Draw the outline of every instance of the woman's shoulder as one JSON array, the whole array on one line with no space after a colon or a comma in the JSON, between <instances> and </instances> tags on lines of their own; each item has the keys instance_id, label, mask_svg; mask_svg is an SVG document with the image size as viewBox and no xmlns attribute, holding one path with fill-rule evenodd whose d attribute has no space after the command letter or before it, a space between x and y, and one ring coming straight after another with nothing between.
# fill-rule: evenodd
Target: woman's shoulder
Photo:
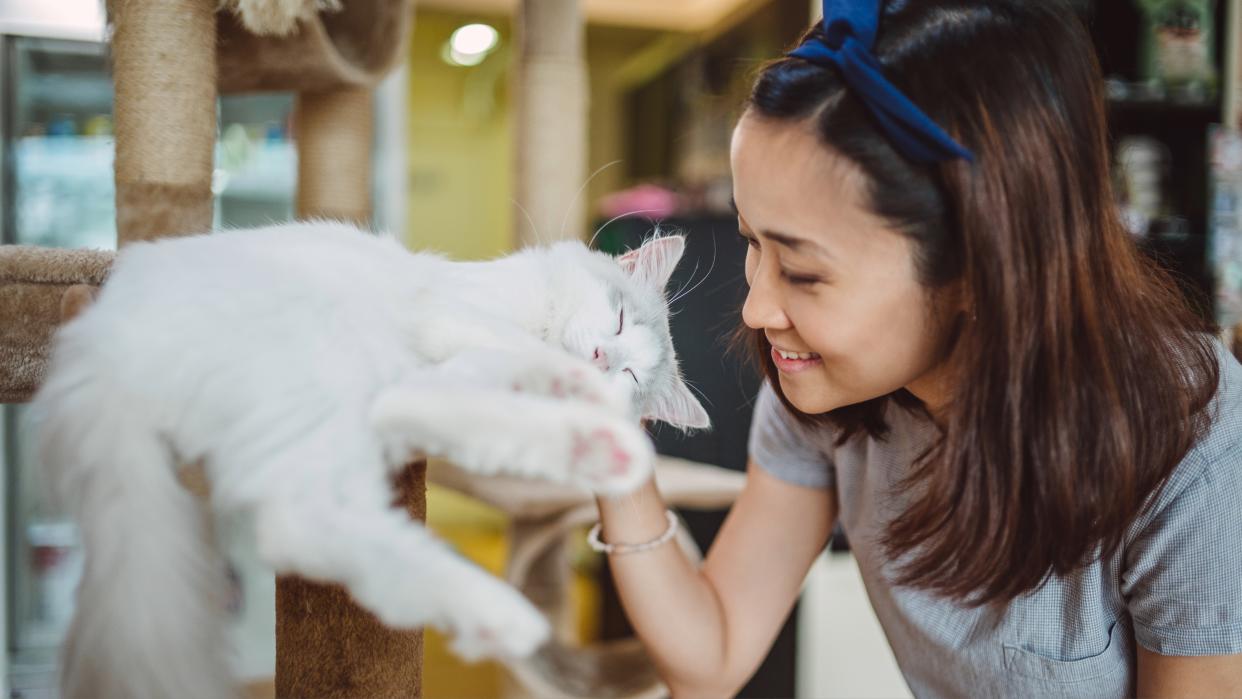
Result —
<instances>
[{"instance_id":1,"label":"woman's shoulder","mask_svg":"<svg viewBox=\"0 0 1242 699\"><path fill-rule=\"evenodd\" d=\"M1242 466L1242 365L1221 341L1213 341L1219 374L1215 393L1205 410L1205 430L1185 456L1172 476L1184 486L1195 480L1228 474L1236 478Z\"/></svg>"},{"instance_id":2,"label":"woman's shoulder","mask_svg":"<svg viewBox=\"0 0 1242 699\"><path fill-rule=\"evenodd\" d=\"M1143 646L1159 653L1183 655L1228 654L1242 651L1242 563L1242 466L1242 366L1221 344L1218 350L1220 375L1217 393L1208 409L1210 423L1205 433L1186 455L1129 530L1125 541L1122 591L1134 620L1136 637Z\"/></svg>"},{"instance_id":3,"label":"woman's shoulder","mask_svg":"<svg viewBox=\"0 0 1242 699\"><path fill-rule=\"evenodd\" d=\"M1242 440L1242 364L1220 340L1214 341L1220 372L1216 393L1210 406L1210 429L1204 441L1207 446L1214 447L1211 453L1234 446Z\"/></svg>"},{"instance_id":4,"label":"woman's shoulder","mask_svg":"<svg viewBox=\"0 0 1242 699\"><path fill-rule=\"evenodd\" d=\"M1156 492L1136 525L1135 530L1148 529L1154 521L1166 516L1171 509L1184 509L1192 503L1198 508L1232 510L1237 519L1242 522L1242 475L1242 366L1222 342L1214 343L1219 369L1219 376L1215 394L1205 410L1205 429L1172 472L1164 486Z\"/></svg>"}]
</instances>

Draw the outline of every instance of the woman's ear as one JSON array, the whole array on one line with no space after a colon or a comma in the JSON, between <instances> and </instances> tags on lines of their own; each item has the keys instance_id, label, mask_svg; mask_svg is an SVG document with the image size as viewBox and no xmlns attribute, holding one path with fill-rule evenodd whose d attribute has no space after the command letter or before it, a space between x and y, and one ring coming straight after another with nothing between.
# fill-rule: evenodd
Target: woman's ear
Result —
<instances>
[{"instance_id":1,"label":"woman's ear","mask_svg":"<svg viewBox=\"0 0 1242 699\"><path fill-rule=\"evenodd\" d=\"M617 258L618 264L630 277L657 290L663 290L685 249L685 239L681 236L668 236L651 239L640 247Z\"/></svg>"},{"instance_id":2,"label":"woman's ear","mask_svg":"<svg viewBox=\"0 0 1242 699\"><path fill-rule=\"evenodd\" d=\"M960 316L968 321L973 319L977 312L976 302L973 295L965 286L964 280L960 279L947 284L934 292L934 306L943 322L951 324Z\"/></svg>"}]
</instances>

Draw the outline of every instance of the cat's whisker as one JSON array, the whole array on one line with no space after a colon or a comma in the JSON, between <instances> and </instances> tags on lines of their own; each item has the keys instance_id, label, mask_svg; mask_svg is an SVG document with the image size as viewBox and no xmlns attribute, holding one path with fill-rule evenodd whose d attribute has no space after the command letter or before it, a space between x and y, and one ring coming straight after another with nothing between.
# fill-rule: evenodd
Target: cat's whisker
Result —
<instances>
[{"instance_id":1,"label":"cat's whisker","mask_svg":"<svg viewBox=\"0 0 1242 699\"><path fill-rule=\"evenodd\" d=\"M701 400L709 405L713 405L711 401L706 396L701 389L700 389L691 382L683 378L683 383L693 392L699 396Z\"/></svg>"},{"instance_id":2,"label":"cat's whisker","mask_svg":"<svg viewBox=\"0 0 1242 699\"><path fill-rule=\"evenodd\" d=\"M679 292L670 303L670 305L680 299L697 289L702 283L706 281L714 269L716 263L717 253L717 248L715 244L715 237L713 234L713 256L711 264L708 271L700 281L688 290L683 293ZM694 278L692 274L691 279Z\"/></svg>"},{"instance_id":3,"label":"cat's whisker","mask_svg":"<svg viewBox=\"0 0 1242 699\"><path fill-rule=\"evenodd\" d=\"M539 233L538 229L528 211L518 202L516 198L511 198L511 202L522 212L526 219L537 242L541 246L546 244Z\"/></svg>"},{"instance_id":4,"label":"cat's whisker","mask_svg":"<svg viewBox=\"0 0 1242 699\"><path fill-rule=\"evenodd\" d=\"M565 236L565 229L569 216L576 202L588 185L595 177L608 168L623 161L618 159L604 165L599 168L590 175L584 182L569 203L564 213L559 233L562 238Z\"/></svg>"},{"instance_id":5,"label":"cat's whisker","mask_svg":"<svg viewBox=\"0 0 1242 699\"><path fill-rule=\"evenodd\" d=\"M646 213L653 213L657 211L656 209L649 209L645 210L635 210L621 214L609 220L596 229L596 230L588 242L586 247L593 247L595 241L599 234L609 225L616 221L629 216Z\"/></svg>"},{"instance_id":6,"label":"cat's whisker","mask_svg":"<svg viewBox=\"0 0 1242 699\"><path fill-rule=\"evenodd\" d=\"M668 303L671 307L672 303L681 298L682 293L693 281L699 267L698 261L696 260L695 265L686 281L677 289L677 291L670 295Z\"/></svg>"},{"instance_id":7,"label":"cat's whisker","mask_svg":"<svg viewBox=\"0 0 1242 699\"><path fill-rule=\"evenodd\" d=\"M667 305L671 307L675 303L683 298L685 290L692 284L694 283L694 277L699 267L697 260L695 266L688 278L670 298Z\"/></svg>"},{"instance_id":8,"label":"cat's whisker","mask_svg":"<svg viewBox=\"0 0 1242 699\"><path fill-rule=\"evenodd\" d=\"M696 274L699 267L698 260L696 260L694 268L686 281L679 287L677 291L670 295L668 305L670 305L681 298L685 289L693 283L695 274ZM657 227L656 234L658 237L659 231Z\"/></svg>"}]
</instances>

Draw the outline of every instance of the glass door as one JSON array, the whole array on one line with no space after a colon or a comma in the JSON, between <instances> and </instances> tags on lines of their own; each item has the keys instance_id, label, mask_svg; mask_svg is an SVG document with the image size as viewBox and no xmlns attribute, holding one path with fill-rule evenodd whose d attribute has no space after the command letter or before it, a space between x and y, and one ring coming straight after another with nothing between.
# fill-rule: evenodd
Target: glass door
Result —
<instances>
[{"instance_id":1,"label":"glass door","mask_svg":"<svg viewBox=\"0 0 1242 699\"><path fill-rule=\"evenodd\" d=\"M3 95L3 202L0 215L4 243L54 247L111 249L115 247L112 119L112 91L103 47L100 43L6 36L0 42L4 57ZM24 413L21 406L4 406L4 429L7 620L11 691L17 696L39 696L50 687L55 655L72 613L73 593L82 564L73 526L61 517L49 501L23 433Z\"/></svg>"}]
</instances>

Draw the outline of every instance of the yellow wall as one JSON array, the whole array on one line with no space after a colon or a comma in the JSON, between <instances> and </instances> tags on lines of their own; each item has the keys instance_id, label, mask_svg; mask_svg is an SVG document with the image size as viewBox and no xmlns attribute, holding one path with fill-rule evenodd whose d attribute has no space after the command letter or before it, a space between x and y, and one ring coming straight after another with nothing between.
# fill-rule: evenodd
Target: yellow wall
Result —
<instances>
[{"instance_id":1,"label":"yellow wall","mask_svg":"<svg viewBox=\"0 0 1242 699\"><path fill-rule=\"evenodd\" d=\"M509 30L507 19L422 12L417 15L409 59L408 210L407 242L413 249L433 249L461 259L483 259L510 251L510 198L512 194L512 158L505 64ZM471 21L485 21L501 31L501 49L478 66L466 68L447 65L440 57L440 50L455 28Z\"/></svg>"},{"instance_id":2,"label":"yellow wall","mask_svg":"<svg viewBox=\"0 0 1242 699\"><path fill-rule=\"evenodd\" d=\"M514 210L512 173L513 165L508 64L511 32L509 18L426 11L417 15L409 60L409 181L407 241L412 248L437 250L458 259L484 259L511 251ZM590 84L590 136L587 174L623 156L624 94L615 76L641 49L665 36L648 30L589 27L586 39ZM451 67L440 58L441 49L455 28L472 21L484 21L501 32L501 47L478 67ZM600 195L627 186L624 163L606 168L589 183L581 196L587 198L587 220L578 223L583 235L595 219L594 202Z\"/></svg>"}]
</instances>

